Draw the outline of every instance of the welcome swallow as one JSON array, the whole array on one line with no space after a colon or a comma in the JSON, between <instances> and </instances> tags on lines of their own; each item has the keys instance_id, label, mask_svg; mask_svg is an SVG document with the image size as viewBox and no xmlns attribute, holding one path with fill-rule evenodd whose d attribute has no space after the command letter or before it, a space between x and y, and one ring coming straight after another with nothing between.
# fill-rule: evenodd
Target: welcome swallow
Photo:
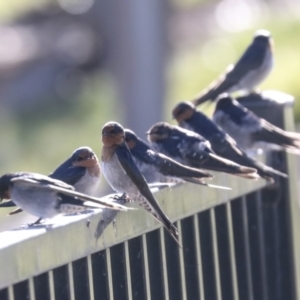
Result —
<instances>
[{"instance_id":1,"label":"welcome swallow","mask_svg":"<svg viewBox=\"0 0 300 300\"><path fill-rule=\"evenodd\" d=\"M165 122L160 122L153 125L147 133L149 140L157 151L161 152L167 155L185 165L196 168L202 168L210 170L228 173L232 175L240 176L245 178L254 179L258 178L255 169L240 165L234 162L216 155L212 149L209 142L200 135L191 131L175 126L169 124Z\"/></svg>"},{"instance_id":2,"label":"welcome swallow","mask_svg":"<svg viewBox=\"0 0 300 300\"><path fill-rule=\"evenodd\" d=\"M221 93L232 93L241 90L251 91L267 77L273 66L273 54L272 47L273 43L270 32L266 30L260 30L256 32L252 42L240 58L235 65L229 66L224 74L214 82L193 101L196 106L208 100L215 100Z\"/></svg>"},{"instance_id":3,"label":"welcome swallow","mask_svg":"<svg viewBox=\"0 0 300 300\"><path fill-rule=\"evenodd\" d=\"M161 182L184 182L184 181L211 187L227 189L229 188L218 186L208 184L203 180L204 178L211 179L212 175L202 170L185 166L165 155L154 150L145 142L141 139L132 131L128 129L125 129L125 141L131 152L134 162L147 181L148 183Z\"/></svg>"},{"instance_id":4,"label":"welcome swallow","mask_svg":"<svg viewBox=\"0 0 300 300\"><path fill-rule=\"evenodd\" d=\"M51 218L59 214L70 214L88 209L89 208L106 208L120 210L129 210L127 208L111 201L104 201L98 198L74 191L74 187L63 182L37 173L21 172L16 173L7 173L0 177L0 199L10 199L23 210L39 218L36 223L45 218ZM94 206L86 205L86 200L98 204Z\"/></svg>"},{"instance_id":5,"label":"welcome swallow","mask_svg":"<svg viewBox=\"0 0 300 300\"><path fill-rule=\"evenodd\" d=\"M264 119L261 118L240 104L234 99L227 95L225 95L218 98L213 117L213 120L229 134L234 138L239 146L245 150L253 148L257 145L262 143L267 144L267 148L278 150L286 149L288 151L296 154L300 154L300 135L297 133L285 131L273 125Z\"/></svg>"},{"instance_id":6,"label":"welcome swallow","mask_svg":"<svg viewBox=\"0 0 300 300\"><path fill-rule=\"evenodd\" d=\"M89 147L80 147L73 152L70 158L69 158L58 167L49 176L49 177L60 180L68 184L73 185L76 191L89 195L93 195L95 191L99 185L101 177L100 166L98 159L96 155L93 150ZM1 203L0 207L14 207L15 205L13 201L9 200ZM23 210L19 208L10 213L9 215L18 213Z\"/></svg>"},{"instance_id":7,"label":"welcome swallow","mask_svg":"<svg viewBox=\"0 0 300 300\"><path fill-rule=\"evenodd\" d=\"M172 223L162 210L151 192L145 179L134 162L130 151L125 141L125 133L123 128L118 122L107 122L102 129L102 140L103 146L102 150L101 167L103 174L108 182L114 190L120 193L125 194L133 201L138 203L141 206L160 222L164 225L172 237L179 245L178 238L178 232L176 227Z\"/></svg>"}]
</instances>

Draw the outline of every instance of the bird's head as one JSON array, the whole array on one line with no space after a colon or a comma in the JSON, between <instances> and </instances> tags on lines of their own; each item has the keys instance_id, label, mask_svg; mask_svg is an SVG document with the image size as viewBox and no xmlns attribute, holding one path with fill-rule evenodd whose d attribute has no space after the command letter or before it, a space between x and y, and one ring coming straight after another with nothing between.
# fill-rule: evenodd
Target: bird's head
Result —
<instances>
[{"instance_id":1,"label":"bird's head","mask_svg":"<svg viewBox=\"0 0 300 300\"><path fill-rule=\"evenodd\" d=\"M172 113L173 118L177 121L179 125L183 122L191 118L195 112L196 109L194 105L190 102L185 101L179 103L173 108Z\"/></svg>"},{"instance_id":2,"label":"bird's head","mask_svg":"<svg viewBox=\"0 0 300 300\"><path fill-rule=\"evenodd\" d=\"M79 166L84 167L86 168L93 167L98 164L98 159L96 155L93 150L89 147L80 147L73 152L72 157L72 162L73 166Z\"/></svg>"},{"instance_id":3,"label":"bird's head","mask_svg":"<svg viewBox=\"0 0 300 300\"><path fill-rule=\"evenodd\" d=\"M219 96L216 101L216 110L221 109L221 110L229 107L233 105L235 100L231 97L230 98L229 94L224 93Z\"/></svg>"},{"instance_id":4,"label":"bird's head","mask_svg":"<svg viewBox=\"0 0 300 300\"><path fill-rule=\"evenodd\" d=\"M104 146L109 147L116 146L121 144L124 142L125 134L124 129L119 123L115 122L109 122L105 124L102 129L102 142Z\"/></svg>"},{"instance_id":5,"label":"bird's head","mask_svg":"<svg viewBox=\"0 0 300 300\"><path fill-rule=\"evenodd\" d=\"M172 126L169 124L165 122L160 122L155 124L145 133L149 136L148 137L149 142L153 142L153 143L158 141L163 140L167 138L171 135Z\"/></svg>"},{"instance_id":6,"label":"bird's head","mask_svg":"<svg viewBox=\"0 0 300 300\"><path fill-rule=\"evenodd\" d=\"M273 42L272 37L270 32L264 29L261 29L255 32L253 41L254 43L258 43L262 44L269 45L273 46Z\"/></svg>"},{"instance_id":7,"label":"bird's head","mask_svg":"<svg viewBox=\"0 0 300 300\"><path fill-rule=\"evenodd\" d=\"M138 141L138 138L136 134L132 131L128 129L123 130L125 131L125 141L129 149L131 149L135 147Z\"/></svg>"}]
</instances>

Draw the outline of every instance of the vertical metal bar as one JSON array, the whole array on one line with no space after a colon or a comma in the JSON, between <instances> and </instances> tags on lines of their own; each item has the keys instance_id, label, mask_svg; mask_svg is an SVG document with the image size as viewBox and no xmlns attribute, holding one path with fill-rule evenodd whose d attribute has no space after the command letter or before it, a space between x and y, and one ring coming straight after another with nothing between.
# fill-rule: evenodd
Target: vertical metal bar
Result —
<instances>
[{"instance_id":1,"label":"vertical metal bar","mask_svg":"<svg viewBox=\"0 0 300 300\"><path fill-rule=\"evenodd\" d=\"M238 288L237 274L236 265L235 255L234 240L233 227L232 220L231 207L231 203L227 201L226 206L226 211L228 227L229 245L231 270L232 276L232 283L234 300L238 300L239 299Z\"/></svg>"},{"instance_id":2,"label":"vertical metal bar","mask_svg":"<svg viewBox=\"0 0 300 300\"><path fill-rule=\"evenodd\" d=\"M244 195L241 200L242 202L242 215L243 225L244 235L243 233L245 247L246 267L246 273L248 288L249 294L248 296L250 300L254 300L253 293L253 289L252 276L251 267L250 248L249 237L248 220L246 198Z\"/></svg>"},{"instance_id":3,"label":"vertical metal bar","mask_svg":"<svg viewBox=\"0 0 300 300\"><path fill-rule=\"evenodd\" d=\"M200 300L204 300L204 291L203 276L202 265L201 254L200 237L199 224L198 220L198 216L196 213L193 217L194 224L194 228L196 249L196 255L198 274L198 283L199 290Z\"/></svg>"},{"instance_id":4,"label":"vertical metal bar","mask_svg":"<svg viewBox=\"0 0 300 300\"><path fill-rule=\"evenodd\" d=\"M106 250L106 254L107 272L108 286L109 294L109 298L110 300L114 300L113 285L112 277L111 262L110 248L107 248Z\"/></svg>"},{"instance_id":5,"label":"vertical metal bar","mask_svg":"<svg viewBox=\"0 0 300 300\"><path fill-rule=\"evenodd\" d=\"M295 155L287 154L287 166L289 178L288 182L289 200L289 211L291 220L291 224L290 226L291 230L292 250L292 261L294 280L294 287L295 299L300 300L300 237L299 233L300 223L299 195L299 192L297 183L298 179L297 158ZM284 110L284 130L295 131L294 125L293 112L290 108Z\"/></svg>"},{"instance_id":6,"label":"vertical metal bar","mask_svg":"<svg viewBox=\"0 0 300 300\"><path fill-rule=\"evenodd\" d=\"M160 235L161 253L162 262L163 276L163 283L165 296L165 300L169 300L169 296L168 277L167 271L166 254L165 243L164 232L164 228L162 227L158 230L160 230Z\"/></svg>"},{"instance_id":7,"label":"vertical metal bar","mask_svg":"<svg viewBox=\"0 0 300 300\"><path fill-rule=\"evenodd\" d=\"M215 213L214 209L210 209L210 219L212 230L213 251L214 261L215 270L216 282L216 290L217 298L218 300L222 300L221 288L220 275L219 263L218 254L217 237L216 230L216 226Z\"/></svg>"},{"instance_id":8,"label":"vertical metal bar","mask_svg":"<svg viewBox=\"0 0 300 300\"><path fill-rule=\"evenodd\" d=\"M88 279L90 295L90 300L94 300L94 292L93 275L92 264L91 255L88 255L87 258L87 265L88 275Z\"/></svg>"},{"instance_id":9,"label":"vertical metal bar","mask_svg":"<svg viewBox=\"0 0 300 300\"><path fill-rule=\"evenodd\" d=\"M259 252L261 264L262 280L262 285L263 295L264 299L269 299L268 295L267 278L266 260L265 257L266 250L265 249L265 240L263 228L262 202L261 195L261 194L258 190L255 194L256 198L257 206L257 212L256 210L258 223L259 246Z\"/></svg>"},{"instance_id":10,"label":"vertical metal bar","mask_svg":"<svg viewBox=\"0 0 300 300\"><path fill-rule=\"evenodd\" d=\"M69 286L70 300L75 300L74 284L73 277L73 268L72 263L68 263L68 270ZM50 279L50 275L49 273L49 277Z\"/></svg>"},{"instance_id":11,"label":"vertical metal bar","mask_svg":"<svg viewBox=\"0 0 300 300\"><path fill-rule=\"evenodd\" d=\"M14 299L13 284L12 286L11 284L8 288L8 296L9 300L14 300Z\"/></svg>"},{"instance_id":12,"label":"vertical metal bar","mask_svg":"<svg viewBox=\"0 0 300 300\"><path fill-rule=\"evenodd\" d=\"M34 284L33 279L32 277L28 279L29 291L29 296L30 300L35 300L35 295Z\"/></svg>"},{"instance_id":13,"label":"vertical metal bar","mask_svg":"<svg viewBox=\"0 0 300 300\"><path fill-rule=\"evenodd\" d=\"M129 252L128 245L128 241L126 241L124 242L125 258L125 262L126 276L127 290L128 296L128 300L132 300L132 288L131 281L130 264Z\"/></svg>"},{"instance_id":14,"label":"vertical metal bar","mask_svg":"<svg viewBox=\"0 0 300 300\"><path fill-rule=\"evenodd\" d=\"M149 273L148 257L148 253L147 244L146 234L143 234L142 237L143 258L144 268L145 278L146 296L147 300L151 300L150 280Z\"/></svg>"},{"instance_id":15,"label":"vertical metal bar","mask_svg":"<svg viewBox=\"0 0 300 300\"><path fill-rule=\"evenodd\" d=\"M50 300L55 300L55 292L54 281L53 272L51 269L48 273L49 286Z\"/></svg>"},{"instance_id":16,"label":"vertical metal bar","mask_svg":"<svg viewBox=\"0 0 300 300\"><path fill-rule=\"evenodd\" d=\"M181 287L182 295L181 299L185 300L187 299L186 286L185 275L184 260L184 256L183 251L181 248L179 251L179 263L180 269ZM182 241L182 236L181 223L182 222L178 221L177 222L178 235L179 241Z\"/></svg>"}]
</instances>

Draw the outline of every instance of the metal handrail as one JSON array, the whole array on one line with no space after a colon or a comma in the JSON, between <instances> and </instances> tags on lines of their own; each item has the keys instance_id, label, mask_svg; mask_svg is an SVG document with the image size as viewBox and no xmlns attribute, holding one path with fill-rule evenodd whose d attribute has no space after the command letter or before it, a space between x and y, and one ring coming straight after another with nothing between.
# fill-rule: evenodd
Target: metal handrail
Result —
<instances>
[{"instance_id":1,"label":"metal handrail","mask_svg":"<svg viewBox=\"0 0 300 300\"><path fill-rule=\"evenodd\" d=\"M7 286L44 272L97 251L107 248L160 227L159 223L155 219L142 209L119 213L108 211L74 216L65 216L58 219L59 223L54 223L52 227L38 226L28 229L18 229L0 233L0 266L6 266L0 269L0 289ZM214 180L215 184L231 187L232 190L213 189L186 183L177 185L171 188L165 188L155 193L156 198L162 208L173 222L175 221L224 203L240 196L256 190L265 186L265 181L261 179L256 181L247 180L234 176L217 174Z\"/></svg>"}]
</instances>

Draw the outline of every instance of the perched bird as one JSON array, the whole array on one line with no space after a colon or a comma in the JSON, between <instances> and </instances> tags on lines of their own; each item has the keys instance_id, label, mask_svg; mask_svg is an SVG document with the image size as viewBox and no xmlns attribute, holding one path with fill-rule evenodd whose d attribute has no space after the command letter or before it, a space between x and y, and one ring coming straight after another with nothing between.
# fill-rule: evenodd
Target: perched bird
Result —
<instances>
[{"instance_id":1,"label":"perched bird","mask_svg":"<svg viewBox=\"0 0 300 300\"><path fill-rule=\"evenodd\" d=\"M58 167L56 168L54 172L49 175L49 177L60 180L68 184L73 185L76 191L89 195L93 195L95 191L99 185L101 177L100 166L98 159L96 155L91 148L87 147L80 147L73 152L70 158L69 158ZM15 206L14 202L10 200L11 201L6 201L0 204L0 207L13 207ZM22 211L22 209L17 209L9 214L14 214L18 213Z\"/></svg>"},{"instance_id":2,"label":"perched bird","mask_svg":"<svg viewBox=\"0 0 300 300\"><path fill-rule=\"evenodd\" d=\"M201 112L196 110L195 106L189 102L182 102L175 106L172 112L173 116L181 127L191 130L201 135L209 141L214 152L218 155L242 165L255 168L260 176L270 182L273 182L273 176L278 175L283 177L287 177L287 175L261 163L250 157L242 150L237 146L235 140L227 134L214 122Z\"/></svg>"},{"instance_id":3,"label":"perched bird","mask_svg":"<svg viewBox=\"0 0 300 300\"><path fill-rule=\"evenodd\" d=\"M228 189L228 188L208 184L203 181L204 178L211 179L212 175L199 169L193 168L183 165L167 156L154 150L146 143L142 140L132 131L128 129L125 129L125 141L131 152L134 162L147 181L148 183L161 182L190 182L211 187L223 188Z\"/></svg>"},{"instance_id":4,"label":"perched bird","mask_svg":"<svg viewBox=\"0 0 300 300\"><path fill-rule=\"evenodd\" d=\"M286 149L286 150L296 154L300 154L300 134L292 132L285 131L273 125L264 119L260 118L252 112L250 111L228 95L225 95L218 98L218 99L213 117L213 120L226 131L229 135L233 137L239 146L245 150L248 149L253 148L261 143L267 143L268 148L278 150Z\"/></svg>"},{"instance_id":5,"label":"perched bird","mask_svg":"<svg viewBox=\"0 0 300 300\"><path fill-rule=\"evenodd\" d=\"M103 145L101 163L101 167L103 174L108 182L114 190L120 193L126 194L132 201L136 202L155 217L158 221L162 223L175 241L179 244L178 239L178 232L176 227L172 223L162 210L151 192L145 179L134 162L130 151L125 141L125 133L123 128L118 122L107 122L102 129L102 141Z\"/></svg>"},{"instance_id":6,"label":"perched bird","mask_svg":"<svg viewBox=\"0 0 300 300\"><path fill-rule=\"evenodd\" d=\"M175 126L169 124L165 122L160 122L153 125L147 133L149 141L150 141L156 150L167 155L185 165L196 168L202 168L210 170L228 173L234 175L240 176L245 178L254 179L258 178L255 169L243 166L227 159L225 159L215 154L211 147L209 142L200 135L191 131Z\"/></svg>"},{"instance_id":7,"label":"perched bird","mask_svg":"<svg viewBox=\"0 0 300 300\"><path fill-rule=\"evenodd\" d=\"M92 149L88 147L80 147L73 152L71 156L56 169L54 171L49 177L61 180L68 184L73 185L76 191L90 195L93 195L100 183L101 174L99 161L96 155Z\"/></svg>"},{"instance_id":8,"label":"perched bird","mask_svg":"<svg viewBox=\"0 0 300 300\"><path fill-rule=\"evenodd\" d=\"M195 99L192 101L196 106L208 100L215 100L221 93L232 93L240 90L253 91L255 87L265 79L270 72L273 66L273 53L272 49L273 41L270 32L264 30L260 30L256 32L253 40L244 53L240 58L235 65L230 65L224 74L223 74Z\"/></svg>"},{"instance_id":9,"label":"perched bird","mask_svg":"<svg viewBox=\"0 0 300 300\"><path fill-rule=\"evenodd\" d=\"M63 182L40 174L25 172L19 172L17 173L7 173L0 177L0 199L12 199L15 204L25 211L39 218L34 224L38 223L42 219L51 218L59 214L70 214L92 208L106 208L120 210L129 210L125 207L112 201L104 201L98 198L74 191L74 187ZM86 204L87 201L98 204L94 206Z\"/></svg>"}]
</instances>

